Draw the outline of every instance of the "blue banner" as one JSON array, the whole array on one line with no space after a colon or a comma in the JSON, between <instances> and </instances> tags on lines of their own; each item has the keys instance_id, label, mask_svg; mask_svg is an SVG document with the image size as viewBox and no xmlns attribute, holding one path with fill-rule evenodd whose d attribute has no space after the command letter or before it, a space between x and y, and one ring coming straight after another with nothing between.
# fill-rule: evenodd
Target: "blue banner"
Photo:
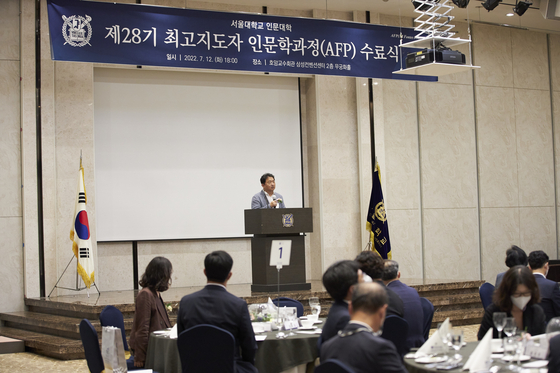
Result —
<instances>
[{"instance_id":1,"label":"blue banner","mask_svg":"<svg viewBox=\"0 0 560 373\"><path fill-rule=\"evenodd\" d=\"M316 74L393 79L427 80L436 81L437 77L426 77L411 75L398 75L391 73L400 69L403 56L399 47L401 34L405 42L413 39L417 32L412 29L339 21L206 11L131 4L122 4L68 0L48 0L48 16L53 60L192 68L234 70L299 74Z\"/></svg>"}]
</instances>

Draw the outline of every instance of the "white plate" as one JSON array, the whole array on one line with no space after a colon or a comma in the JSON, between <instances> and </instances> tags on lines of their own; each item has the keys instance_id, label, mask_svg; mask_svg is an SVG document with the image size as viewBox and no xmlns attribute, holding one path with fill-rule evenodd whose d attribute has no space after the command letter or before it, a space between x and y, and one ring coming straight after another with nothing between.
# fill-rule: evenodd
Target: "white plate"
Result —
<instances>
[{"instance_id":1,"label":"white plate","mask_svg":"<svg viewBox=\"0 0 560 373\"><path fill-rule=\"evenodd\" d=\"M313 324L320 324L324 322L322 320L318 320L313 322L315 323Z\"/></svg>"},{"instance_id":2,"label":"white plate","mask_svg":"<svg viewBox=\"0 0 560 373\"><path fill-rule=\"evenodd\" d=\"M517 356L513 356L509 355L501 358L503 361L514 362L518 361L518 360ZM531 357L527 355L521 355L519 361L527 361L531 359Z\"/></svg>"},{"instance_id":3,"label":"white plate","mask_svg":"<svg viewBox=\"0 0 560 373\"><path fill-rule=\"evenodd\" d=\"M502 347L492 347L492 348L491 352L494 353L502 353L504 352L504 348Z\"/></svg>"},{"instance_id":4,"label":"white plate","mask_svg":"<svg viewBox=\"0 0 560 373\"><path fill-rule=\"evenodd\" d=\"M153 332L153 333L157 335L164 334L168 334L171 332L167 330L158 330Z\"/></svg>"},{"instance_id":5,"label":"white plate","mask_svg":"<svg viewBox=\"0 0 560 373\"><path fill-rule=\"evenodd\" d=\"M300 327L299 326L298 330L314 330L318 328L316 326L306 327L302 327L304 326Z\"/></svg>"},{"instance_id":6,"label":"white plate","mask_svg":"<svg viewBox=\"0 0 560 373\"><path fill-rule=\"evenodd\" d=\"M539 360L531 362L524 364L523 363L523 367L528 368L542 368L548 365L548 361L546 360Z\"/></svg>"},{"instance_id":7,"label":"white plate","mask_svg":"<svg viewBox=\"0 0 560 373\"><path fill-rule=\"evenodd\" d=\"M447 357L441 356L431 356L426 357L423 357L415 359L415 362L418 363L423 364L434 363L438 363L443 362L447 360Z\"/></svg>"}]
</instances>

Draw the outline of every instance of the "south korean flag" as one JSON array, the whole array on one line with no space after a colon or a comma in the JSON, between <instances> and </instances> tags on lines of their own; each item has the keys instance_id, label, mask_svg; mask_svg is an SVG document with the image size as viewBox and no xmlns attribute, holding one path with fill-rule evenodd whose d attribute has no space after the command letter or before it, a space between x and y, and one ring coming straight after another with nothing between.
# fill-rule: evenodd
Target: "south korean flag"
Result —
<instances>
[{"instance_id":1,"label":"south korean flag","mask_svg":"<svg viewBox=\"0 0 560 373\"><path fill-rule=\"evenodd\" d=\"M80 165L78 188L75 206L73 225L70 232L70 238L73 242L72 248L78 262L77 266L77 270L82 278L84 283L88 289L94 282L94 264L91 241L91 237L86 207L87 203L87 199L84 181L84 168Z\"/></svg>"}]
</instances>

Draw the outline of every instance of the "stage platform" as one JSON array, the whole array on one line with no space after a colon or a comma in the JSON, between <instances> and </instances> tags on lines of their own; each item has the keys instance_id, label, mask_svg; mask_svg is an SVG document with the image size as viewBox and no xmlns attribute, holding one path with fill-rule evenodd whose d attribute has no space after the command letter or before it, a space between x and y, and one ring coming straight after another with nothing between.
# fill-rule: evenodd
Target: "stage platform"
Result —
<instances>
[{"instance_id":1,"label":"stage platform","mask_svg":"<svg viewBox=\"0 0 560 373\"><path fill-rule=\"evenodd\" d=\"M91 288L89 297L83 291L79 294L58 296L49 298L25 298L26 311L0 314L1 325L0 335L25 341L25 350L60 359L76 359L85 357L79 335L79 323L84 318L89 318L101 337L101 327L98 316L105 306L112 305L116 307L123 313L127 335L129 335L134 315L134 303L137 290L98 292ZM468 282L422 285L414 286L422 297L429 299L434 305L435 310L433 326L449 317L454 325L479 324L484 313L477 290L484 281L470 281ZM322 307L320 316L327 317L332 300L319 281L311 282L311 290L288 292L281 292L280 296L298 299L304 306L306 314L310 312L308 301L309 297L319 297ZM278 293L251 293L251 284L234 284L227 287L231 293L246 300L248 304L263 303L278 296ZM166 305L171 305L172 309L169 313L171 321L175 323L179 301L183 296L199 290L203 287L172 288L161 294Z\"/></svg>"}]
</instances>

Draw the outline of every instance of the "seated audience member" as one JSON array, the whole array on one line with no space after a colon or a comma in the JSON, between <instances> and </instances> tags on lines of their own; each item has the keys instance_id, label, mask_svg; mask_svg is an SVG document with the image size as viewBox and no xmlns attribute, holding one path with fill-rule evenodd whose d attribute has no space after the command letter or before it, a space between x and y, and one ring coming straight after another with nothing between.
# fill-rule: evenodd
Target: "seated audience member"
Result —
<instances>
[{"instance_id":1,"label":"seated audience member","mask_svg":"<svg viewBox=\"0 0 560 373\"><path fill-rule=\"evenodd\" d=\"M478 339L481 340L485 335L489 328L494 328L493 334L494 338L498 338L498 332L493 323L493 316L494 312L506 312L508 317L513 317L517 325L517 330L525 330L531 335L544 334L546 327L546 322L544 313L541 307L537 304L540 300L539 289L534 276L528 267L520 265L510 268L505 274L499 288L496 289L493 296L493 303L486 308L478 333Z\"/></svg>"},{"instance_id":2,"label":"seated audience member","mask_svg":"<svg viewBox=\"0 0 560 373\"><path fill-rule=\"evenodd\" d=\"M351 319L344 329L337 335L322 345L321 352L321 360L336 359L341 361L350 367L357 373L407 373L402 361L393 343L378 336L386 315L387 303L388 299L386 293L385 287L378 283L362 283L357 285L354 290L349 308Z\"/></svg>"},{"instance_id":3,"label":"seated audience member","mask_svg":"<svg viewBox=\"0 0 560 373\"><path fill-rule=\"evenodd\" d=\"M207 278L207 285L200 291L184 296L181 300L177 320L178 334L194 326L201 324L210 324L229 331L234 336L236 344L235 354L236 372L257 372L254 363L257 346L254 333L250 319L247 303L243 300L233 295L226 290L227 283L232 275L231 269L233 264L233 258L225 251L214 251L206 256L204 263L204 273Z\"/></svg>"},{"instance_id":4,"label":"seated audience member","mask_svg":"<svg viewBox=\"0 0 560 373\"><path fill-rule=\"evenodd\" d=\"M550 339L549 344L549 354L548 373L560 373L560 335L557 335Z\"/></svg>"},{"instance_id":5,"label":"seated audience member","mask_svg":"<svg viewBox=\"0 0 560 373\"><path fill-rule=\"evenodd\" d=\"M522 249L517 246L513 245L512 247L506 250L506 256L505 263L508 268L511 268L517 265L521 265L526 266L528 262L526 253ZM502 272L497 275L495 284L495 288L498 288L503 277L506 272Z\"/></svg>"},{"instance_id":6,"label":"seated audience member","mask_svg":"<svg viewBox=\"0 0 560 373\"><path fill-rule=\"evenodd\" d=\"M322 330L321 339L323 343L333 337L347 324L350 319L348 308L348 303L352 296L353 286L362 280L362 276L357 263L350 260L343 260L332 264L325 272L322 279L325 288L334 301L329 311L326 321Z\"/></svg>"},{"instance_id":7,"label":"seated audience member","mask_svg":"<svg viewBox=\"0 0 560 373\"><path fill-rule=\"evenodd\" d=\"M555 317L560 316L560 289L557 282L546 279L549 268L549 256L544 252L539 250L531 252L528 257L528 264L534 275L540 292L541 300L539 304L542 308L545 314L546 320L547 322Z\"/></svg>"},{"instance_id":8,"label":"seated audience member","mask_svg":"<svg viewBox=\"0 0 560 373\"><path fill-rule=\"evenodd\" d=\"M384 261L378 253L374 251L363 251L354 259L360 265L360 269L366 274L371 277L374 282L376 282L385 287L385 285L382 280L384 269ZM397 293L390 289L387 289L388 301L387 315L396 315L400 317L404 317L404 307L403 302Z\"/></svg>"},{"instance_id":9,"label":"seated audience member","mask_svg":"<svg viewBox=\"0 0 560 373\"><path fill-rule=\"evenodd\" d=\"M161 297L161 292L167 291L171 283L172 266L169 260L163 257L155 257L149 263L139 282L143 289L138 292L135 304L135 312L129 341L131 352L134 357L134 366L138 368L144 367L149 337L152 332L163 329L170 328L171 324L163 301Z\"/></svg>"},{"instance_id":10,"label":"seated audience member","mask_svg":"<svg viewBox=\"0 0 560 373\"><path fill-rule=\"evenodd\" d=\"M401 274L399 270L399 266L397 262L393 260L385 260L384 264L383 281L389 290L393 291L400 297L403 302L404 310L404 319L408 322L409 328L407 343L407 348L420 347L425 341L423 334L423 314L421 301L417 290L401 282L400 279Z\"/></svg>"}]
</instances>

